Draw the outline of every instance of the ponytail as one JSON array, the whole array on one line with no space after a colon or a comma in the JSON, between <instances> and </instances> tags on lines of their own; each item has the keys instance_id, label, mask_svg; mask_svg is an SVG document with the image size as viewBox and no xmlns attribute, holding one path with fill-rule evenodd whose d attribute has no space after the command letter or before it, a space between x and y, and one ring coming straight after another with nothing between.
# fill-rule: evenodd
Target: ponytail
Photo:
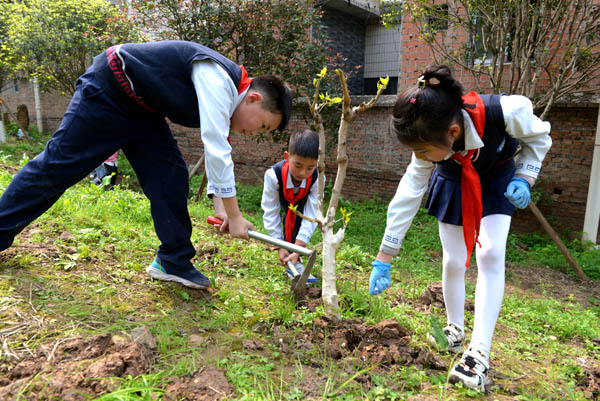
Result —
<instances>
[{"instance_id":1,"label":"ponytail","mask_svg":"<svg viewBox=\"0 0 600 401\"><path fill-rule=\"evenodd\" d=\"M391 131L395 133L402 144L408 147L425 144L448 146L447 131L453 121L463 123L462 111L463 105L463 87L452 75L450 67L443 65L433 65L426 68L417 81L417 86L406 89L398 96L394 108L391 123Z\"/></svg>"}]
</instances>

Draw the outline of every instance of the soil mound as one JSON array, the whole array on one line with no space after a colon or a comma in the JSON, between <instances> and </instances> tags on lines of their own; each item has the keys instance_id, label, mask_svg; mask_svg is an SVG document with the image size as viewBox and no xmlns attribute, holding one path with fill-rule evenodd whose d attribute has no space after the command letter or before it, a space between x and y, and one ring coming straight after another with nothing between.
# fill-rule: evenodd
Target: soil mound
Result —
<instances>
[{"instance_id":1,"label":"soil mound","mask_svg":"<svg viewBox=\"0 0 600 401\"><path fill-rule=\"evenodd\" d=\"M402 326L394 319L383 320L374 326L366 324L359 319L348 319L336 321L325 318L315 320L311 341L325 344L327 353L331 358L338 359L352 355L370 363L385 365L399 364L404 365L417 365L422 368L428 368L446 370L448 367L445 361L425 348L415 348L410 345L411 337L407 329Z\"/></svg>"},{"instance_id":2,"label":"soil mound","mask_svg":"<svg viewBox=\"0 0 600 401\"><path fill-rule=\"evenodd\" d=\"M109 334L103 334L86 339L79 337L59 340L40 346L31 357L20 362L7 372L0 372L7 375L0 378L0 400L13 400L19 395L20 399L32 400L49 399L60 399L66 401L83 401L114 390L119 385L117 377L136 376L147 372L152 365L153 353L147 346L130 341L118 341Z\"/></svg>"}]
</instances>

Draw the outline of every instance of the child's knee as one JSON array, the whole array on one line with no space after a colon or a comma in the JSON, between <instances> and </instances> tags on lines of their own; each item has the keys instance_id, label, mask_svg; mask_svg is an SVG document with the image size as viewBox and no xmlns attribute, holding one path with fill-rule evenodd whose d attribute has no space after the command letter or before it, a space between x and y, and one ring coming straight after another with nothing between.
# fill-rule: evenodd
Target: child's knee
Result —
<instances>
[{"instance_id":1,"label":"child's knee","mask_svg":"<svg viewBox=\"0 0 600 401\"><path fill-rule=\"evenodd\" d=\"M449 256L444 258L443 264L443 268L446 274L450 274L454 275L459 274L464 274L466 271L465 262L466 256L460 257L457 255L453 256Z\"/></svg>"},{"instance_id":2,"label":"child's knee","mask_svg":"<svg viewBox=\"0 0 600 401\"><path fill-rule=\"evenodd\" d=\"M487 270L497 272L499 272L504 269L505 255L504 250L493 247L486 247L484 248L477 249L477 261L479 270Z\"/></svg>"}]
</instances>

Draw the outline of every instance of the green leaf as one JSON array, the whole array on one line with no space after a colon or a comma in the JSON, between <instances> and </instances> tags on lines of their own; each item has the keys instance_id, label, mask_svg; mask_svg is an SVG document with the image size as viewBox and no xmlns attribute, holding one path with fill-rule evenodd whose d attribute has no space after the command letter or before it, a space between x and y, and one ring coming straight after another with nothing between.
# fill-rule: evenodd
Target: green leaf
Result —
<instances>
[{"instance_id":1,"label":"green leaf","mask_svg":"<svg viewBox=\"0 0 600 401\"><path fill-rule=\"evenodd\" d=\"M436 343L441 349L446 351L449 345L447 338L444 332L441 324L437 318L432 313L429 317L432 329L432 334L434 338Z\"/></svg>"}]
</instances>

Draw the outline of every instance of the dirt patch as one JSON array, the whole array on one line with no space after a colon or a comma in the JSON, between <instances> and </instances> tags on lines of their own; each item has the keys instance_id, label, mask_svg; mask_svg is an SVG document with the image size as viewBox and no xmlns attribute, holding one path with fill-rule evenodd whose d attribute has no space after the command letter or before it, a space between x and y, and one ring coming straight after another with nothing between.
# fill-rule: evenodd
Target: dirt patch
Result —
<instances>
[{"instance_id":1,"label":"dirt patch","mask_svg":"<svg viewBox=\"0 0 600 401\"><path fill-rule=\"evenodd\" d=\"M14 176L19 170L20 169L4 163L0 163L0 169Z\"/></svg>"},{"instance_id":2,"label":"dirt patch","mask_svg":"<svg viewBox=\"0 0 600 401\"><path fill-rule=\"evenodd\" d=\"M590 280L586 282L582 282L575 277L554 269L545 267L520 266L507 263L506 269L507 285L507 292L528 290L527 293L546 298L551 297L558 300L563 301L572 299L581 304L582 308L587 308L591 306L599 306L596 304L600 299L600 286L597 281Z\"/></svg>"},{"instance_id":3,"label":"dirt patch","mask_svg":"<svg viewBox=\"0 0 600 401\"><path fill-rule=\"evenodd\" d=\"M578 387L585 392L587 397L591 400L600 400L600 366L596 366L594 367L584 367L584 378Z\"/></svg>"},{"instance_id":4,"label":"dirt patch","mask_svg":"<svg viewBox=\"0 0 600 401\"><path fill-rule=\"evenodd\" d=\"M315 287L308 287L306 294L306 306L310 311L314 313L320 305L323 305L322 296L322 289Z\"/></svg>"},{"instance_id":5,"label":"dirt patch","mask_svg":"<svg viewBox=\"0 0 600 401\"><path fill-rule=\"evenodd\" d=\"M316 399L322 399L323 392L323 388L325 381L323 375L319 374L313 369L311 367L303 366L302 369L302 380L296 384L297 388L301 391L304 398L309 400Z\"/></svg>"},{"instance_id":6,"label":"dirt patch","mask_svg":"<svg viewBox=\"0 0 600 401\"><path fill-rule=\"evenodd\" d=\"M165 393L164 401L173 401L177 400L188 401L208 401L226 399L230 398L234 391L234 387L228 382L224 371L213 367L204 367L197 372L186 376L170 378Z\"/></svg>"},{"instance_id":7,"label":"dirt patch","mask_svg":"<svg viewBox=\"0 0 600 401\"><path fill-rule=\"evenodd\" d=\"M15 239L15 244L0 253L0 262L8 266L15 263L12 259L25 253L34 256L43 255L51 259L59 257L60 248L53 244L54 239L49 236L42 237L44 242L42 243L35 243L31 240L33 236L43 231L47 231L48 224L44 222L35 222L24 229Z\"/></svg>"},{"instance_id":8,"label":"dirt patch","mask_svg":"<svg viewBox=\"0 0 600 401\"><path fill-rule=\"evenodd\" d=\"M443 294L443 288L441 280L440 282L434 282L430 284L419 298L419 302L428 307L434 307L438 308L445 309L445 304ZM474 310L474 303L467 299L465 302L465 310L473 312Z\"/></svg>"},{"instance_id":9,"label":"dirt patch","mask_svg":"<svg viewBox=\"0 0 600 401\"><path fill-rule=\"evenodd\" d=\"M153 355L149 348L135 342L114 338L109 334L104 334L85 339L80 337L58 340L41 346L31 357L20 362L10 370L4 367L0 373L0 399L7 400L13 399L21 392L20 399L32 400L49 399L60 399L66 401L83 401L114 390L119 384L115 377L136 376L147 372L152 365Z\"/></svg>"},{"instance_id":10,"label":"dirt patch","mask_svg":"<svg viewBox=\"0 0 600 401\"><path fill-rule=\"evenodd\" d=\"M443 370L447 370L447 363L441 358L432 353L426 348L415 348L409 345L411 341L411 337L407 329L402 326L394 319L390 319L380 322L375 326L364 323L360 318L335 320L325 316L314 321L313 330L291 333L278 325L272 329L272 337L281 352L286 353L297 351L311 350L316 346L324 346L328 356L337 360L349 360L357 358L366 363L387 366L396 364L405 365L416 365L422 368L429 368ZM321 289L309 287L307 291L307 299L306 306L309 310L314 312L318 306L322 304Z\"/></svg>"},{"instance_id":11,"label":"dirt patch","mask_svg":"<svg viewBox=\"0 0 600 401\"><path fill-rule=\"evenodd\" d=\"M359 319L348 319L336 321L324 317L315 320L313 331L307 334L309 340L313 343L324 344L328 356L334 359L339 359L351 356L357 357L365 362L387 366L395 364L406 365L416 365L422 368L429 368L443 370L448 368L447 363L441 358L435 355L425 348L415 348L409 345L411 340L409 332L394 319L385 320L374 326L366 324Z\"/></svg>"}]
</instances>

